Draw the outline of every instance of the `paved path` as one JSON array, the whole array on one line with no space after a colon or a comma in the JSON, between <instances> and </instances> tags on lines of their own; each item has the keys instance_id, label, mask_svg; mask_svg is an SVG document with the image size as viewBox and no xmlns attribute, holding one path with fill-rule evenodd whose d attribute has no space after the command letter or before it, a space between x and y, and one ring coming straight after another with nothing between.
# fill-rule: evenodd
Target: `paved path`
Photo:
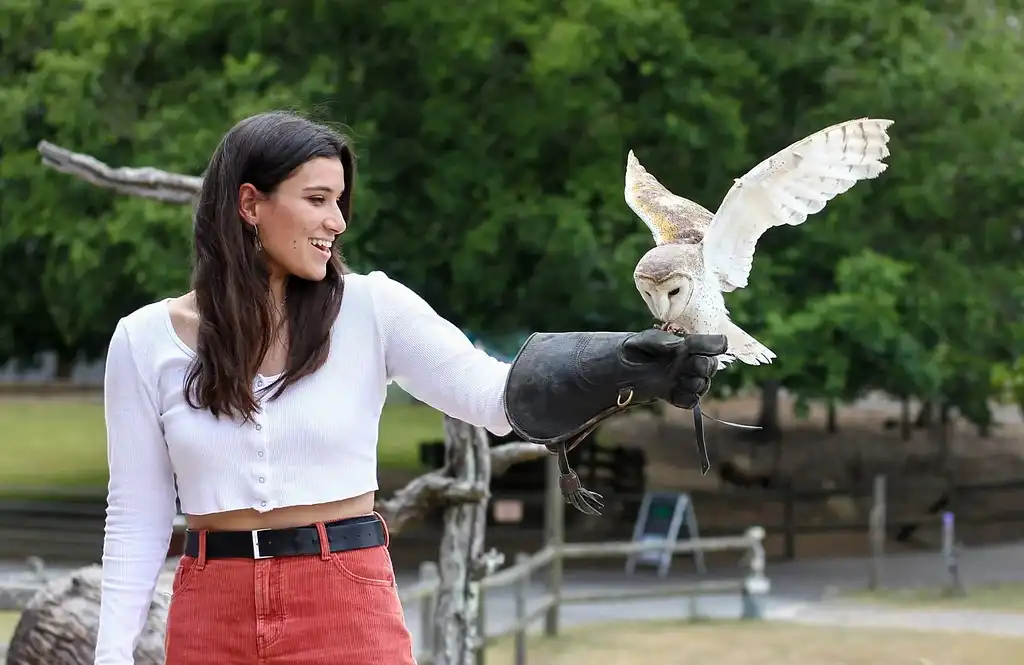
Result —
<instances>
[{"instance_id":1,"label":"paved path","mask_svg":"<svg viewBox=\"0 0 1024 665\"><path fill-rule=\"evenodd\" d=\"M840 625L850 627L875 627L914 630L968 632L1019 638L1024 639L1024 613L1018 613L963 609L913 609L848 602L830 602L826 601L803 607L787 619L798 623L820 625Z\"/></svg>"},{"instance_id":2,"label":"paved path","mask_svg":"<svg viewBox=\"0 0 1024 665\"><path fill-rule=\"evenodd\" d=\"M837 590L863 588L866 582L869 561L862 557L770 564L767 571L773 588L765 606L766 619L805 623L972 631L1024 637L1024 614L1017 615L964 609L948 610L931 610L872 606L829 600ZM685 598L626 601L562 607L561 626L618 620L683 619L690 617L690 606ZM962 578L967 585L1001 582L1024 582L1024 542L965 550L960 561ZM892 587L936 586L942 583L945 574L941 557L934 553L909 553L889 556L886 561L883 576L885 584ZM567 572L566 583L574 592L609 590L659 585L653 572L641 571L632 579L617 571ZM514 622L514 602L511 589L492 590L487 597L486 615L489 632L502 630ZM701 597L697 604L698 615L708 618L738 618L742 607L738 595ZM669 576L669 580L679 582L697 579L688 560L680 559ZM406 606L406 619L415 640L421 633L419 607ZM741 570L711 568L709 578L738 577ZM413 584L416 576L405 573L399 577L399 585ZM531 590L531 597L538 598L545 592L538 582Z\"/></svg>"}]
</instances>

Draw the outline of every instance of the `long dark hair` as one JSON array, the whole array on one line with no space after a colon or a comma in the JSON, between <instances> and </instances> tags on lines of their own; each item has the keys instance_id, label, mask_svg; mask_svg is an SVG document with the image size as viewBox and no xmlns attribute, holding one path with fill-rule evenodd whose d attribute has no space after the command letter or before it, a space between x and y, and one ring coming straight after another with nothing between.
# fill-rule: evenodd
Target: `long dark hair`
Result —
<instances>
[{"instance_id":1,"label":"long dark hair","mask_svg":"<svg viewBox=\"0 0 1024 665\"><path fill-rule=\"evenodd\" d=\"M195 263L192 282L199 316L197 352L185 378L185 400L194 409L207 409L215 415L239 416L247 422L260 410L252 383L273 341L273 321L269 287L269 266L255 246L254 230L239 215L239 187L247 182L268 196L301 165L316 157L338 157L344 166L345 190L338 204L346 220L351 221L355 160L348 137L291 112L278 111L256 115L240 121L222 138L205 172L194 215ZM323 281L310 281L289 275L285 295L290 345L286 370L269 388L276 388L271 400L292 384L323 366L330 351L331 330L341 307L346 269L336 243Z\"/></svg>"}]
</instances>

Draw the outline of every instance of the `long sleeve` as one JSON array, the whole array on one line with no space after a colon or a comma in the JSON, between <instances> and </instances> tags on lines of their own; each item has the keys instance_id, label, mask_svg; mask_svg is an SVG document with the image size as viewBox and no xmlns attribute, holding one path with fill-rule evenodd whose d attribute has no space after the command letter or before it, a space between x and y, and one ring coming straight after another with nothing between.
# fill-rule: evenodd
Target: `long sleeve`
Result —
<instances>
[{"instance_id":1,"label":"long sleeve","mask_svg":"<svg viewBox=\"0 0 1024 665\"><path fill-rule=\"evenodd\" d=\"M140 372L123 319L118 324L109 346L105 369L104 390L108 462L110 475L102 562L103 580L95 665L132 665L134 646L144 626L159 573L166 559L176 510L173 475L152 387Z\"/></svg>"},{"instance_id":2,"label":"long sleeve","mask_svg":"<svg viewBox=\"0 0 1024 665\"><path fill-rule=\"evenodd\" d=\"M468 423L485 428L495 435L504 436L512 431L504 411L504 387L510 366L475 347L461 330L438 314L415 292L379 271L373 271L366 276L371 280L371 291L389 377L413 396L448 415Z\"/></svg>"}]
</instances>

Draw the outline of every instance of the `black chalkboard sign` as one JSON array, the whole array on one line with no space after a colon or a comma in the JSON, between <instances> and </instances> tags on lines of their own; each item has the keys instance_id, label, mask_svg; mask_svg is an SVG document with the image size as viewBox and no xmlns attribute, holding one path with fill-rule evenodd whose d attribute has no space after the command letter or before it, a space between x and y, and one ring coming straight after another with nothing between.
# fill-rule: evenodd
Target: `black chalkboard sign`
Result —
<instances>
[{"instance_id":1,"label":"black chalkboard sign","mask_svg":"<svg viewBox=\"0 0 1024 665\"><path fill-rule=\"evenodd\" d=\"M665 494L651 494L647 509L647 518L644 525L643 534L667 538L672 531L673 523L677 510L679 495Z\"/></svg>"},{"instance_id":2,"label":"black chalkboard sign","mask_svg":"<svg viewBox=\"0 0 1024 665\"><path fill-rule=\"evenodd\" d=\"M640 507L634 529L633 542L645 542L656 541L674 544L681 539L687 540L699 538L699 534L696 517L691 498L687 493L669 492L646 492ZM659 551L655 550L628 556L626 567L627 574L634 574L638 563L642 564L657 565L659 578L667 575L673 555L671 551ZM707 573L702 551L697 550L693 552L696 569L701 574Z\"/></svg>"}]
</instances>

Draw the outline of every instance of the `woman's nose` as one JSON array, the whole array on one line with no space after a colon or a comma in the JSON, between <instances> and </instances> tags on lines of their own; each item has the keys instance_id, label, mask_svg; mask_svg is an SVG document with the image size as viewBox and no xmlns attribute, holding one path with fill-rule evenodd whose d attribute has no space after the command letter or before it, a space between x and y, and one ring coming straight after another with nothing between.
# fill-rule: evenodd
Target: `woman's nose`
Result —
<instances>
[{"instance_id":1,"label":"woman's nose","mask_svg":"<svg viewBox=\"0 0 1024 665\"><path fill-rule=\"evenodd\" d=\"M325 221L325 228L336 234L340 234L344 232L347 227L347 224L341 211L339 210L336 214L329 217Z\"/></svg>"}]
</instances>

